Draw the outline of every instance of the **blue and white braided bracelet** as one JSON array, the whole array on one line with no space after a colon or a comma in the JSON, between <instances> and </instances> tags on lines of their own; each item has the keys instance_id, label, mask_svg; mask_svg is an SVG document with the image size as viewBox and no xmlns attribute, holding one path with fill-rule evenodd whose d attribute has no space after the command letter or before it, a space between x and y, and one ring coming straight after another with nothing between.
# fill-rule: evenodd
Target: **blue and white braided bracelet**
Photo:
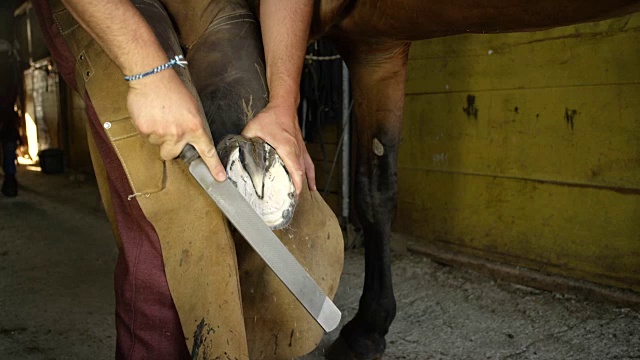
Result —
<instances>
[{"instance_id":1,"label":"blue and white braided bracelet","mask_svg":"<svg viewBox=\"0 0 640 360\"><path fill-rule=\"evenodd\" d=\"M125 80L130 82L131 81L138 80L143 78L157 73L167 69L175 65L183 67L187 64L187 61L183 60L185 58L181 55L177 55L168 62L155 68L145 72L137 74L123 77Z\"/></svg>"}]
</instances>

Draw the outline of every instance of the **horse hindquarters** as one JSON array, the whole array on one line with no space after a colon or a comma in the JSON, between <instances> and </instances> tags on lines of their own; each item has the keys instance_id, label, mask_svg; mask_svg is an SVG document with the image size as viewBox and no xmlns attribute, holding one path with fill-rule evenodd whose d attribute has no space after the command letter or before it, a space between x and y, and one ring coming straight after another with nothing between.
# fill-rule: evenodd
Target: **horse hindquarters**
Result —
<instances>
[{"instance_id":1,"label":"horse hindquarters","mask_svg":"<svg viewBox=\"0 0 640 360\"><path fill-rule=\"evenodd\" d=\"M355 201L357 214L364 230L365 248L365 283L357 314L342 330L339 338L332 346L328 354L330 359L375 359L381 357L386 345L384 338L395 316L396 306L393 290L390 263L390 247L391 227L397 203L397 163L398 147L401 135L407 57L410 43L350 43L339 43L340 53L347 63L351 73L357 135L357 161L355 174Z\"/></svg>"}]
</instances>

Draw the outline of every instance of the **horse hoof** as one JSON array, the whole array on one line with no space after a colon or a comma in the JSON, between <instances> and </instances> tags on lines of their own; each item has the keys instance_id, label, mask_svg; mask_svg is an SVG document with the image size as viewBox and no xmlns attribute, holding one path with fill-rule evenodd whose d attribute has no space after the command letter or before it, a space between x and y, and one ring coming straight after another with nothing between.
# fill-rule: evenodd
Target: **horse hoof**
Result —
<instances>
[{"instance_id":1,"label":"horse hoof","mask_svg":"<svg viewBox=\"0 0 640 360\"><path fill-rule=\"evenodd\" d=\"M286 227L292 218L296 203L295 188L282 160L271 146L259 138L249 139L239 135L232 135L223 139L217 146L218 153L226 169L228 178L261 217L268 226L275 230Z\"/></svg>"},{"instance_id":2,"label":"horse hoof","mask_svg":"<svg viewBox=\"0 0 640 360\"><path fill-rule=\"evenodd\" d=\"M357 354L352 350L344 339L340 335L330 346L325 353L325 358L329 360L378 360L382 359L382 354L369 355L365 355Z\"/></svg>"}]
</instances>

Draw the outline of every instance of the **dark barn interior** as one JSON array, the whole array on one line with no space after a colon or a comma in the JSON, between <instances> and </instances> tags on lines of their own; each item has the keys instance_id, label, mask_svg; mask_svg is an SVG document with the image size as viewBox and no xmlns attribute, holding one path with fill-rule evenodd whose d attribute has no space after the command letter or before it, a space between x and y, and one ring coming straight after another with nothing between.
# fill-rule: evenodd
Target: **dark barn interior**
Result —
<instances>
[{"instance_id":1,"label":"dark barn interior","mask_svg":"<svg viewBox=\"0 0 640 360\"><path fill-rule=\"evenodd\" d=\"M534 32L493 35L464 35L414 42L409 55L403 131L398 163L398 203L391 242L393 283L398 312L386 338L385 359L640 359L640 100L640 12L613 19ZM113 359L116 343L114 277L118 248L111 224L103 206L87 138L87 114L83 97L66 84L48 50L30 0L4 0L0 4L0 82L3 110L0 128L4 161L15 151L17 197L4 187L0 202L0 359ZM354 209L353 168L357 139L346 67L331 43L321 40L308 46L301 85L300 126L317 174L318 190L338 219L344 235L345 263L335 301L342 314L341 327L325 335L316 350L301 359L322 359L342 327L356 314L364 281L363 230ZM0 176L4 184L12 177L4 169Z\"/></svg>"}]
</instances>

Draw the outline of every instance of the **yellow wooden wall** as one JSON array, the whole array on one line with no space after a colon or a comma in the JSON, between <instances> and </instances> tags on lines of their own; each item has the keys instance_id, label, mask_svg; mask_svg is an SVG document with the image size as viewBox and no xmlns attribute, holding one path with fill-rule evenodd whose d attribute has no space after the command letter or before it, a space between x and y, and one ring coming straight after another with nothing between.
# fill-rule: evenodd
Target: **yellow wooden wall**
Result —
<instances>
[{"instance_id":1,"label":"yellow wooden wall","mask_svg":"<svg viewBox=\"0 0 640 360\"><path fill-rule=\"evenodd\" d=\"M447 248L506 263L640 291L640 14L622 18L539 32L495 35L468 35L417 42L410 53L403 137L399 159L399 206L395 230L420 238L423 244Z\"/></svg>"}]
</instances>

